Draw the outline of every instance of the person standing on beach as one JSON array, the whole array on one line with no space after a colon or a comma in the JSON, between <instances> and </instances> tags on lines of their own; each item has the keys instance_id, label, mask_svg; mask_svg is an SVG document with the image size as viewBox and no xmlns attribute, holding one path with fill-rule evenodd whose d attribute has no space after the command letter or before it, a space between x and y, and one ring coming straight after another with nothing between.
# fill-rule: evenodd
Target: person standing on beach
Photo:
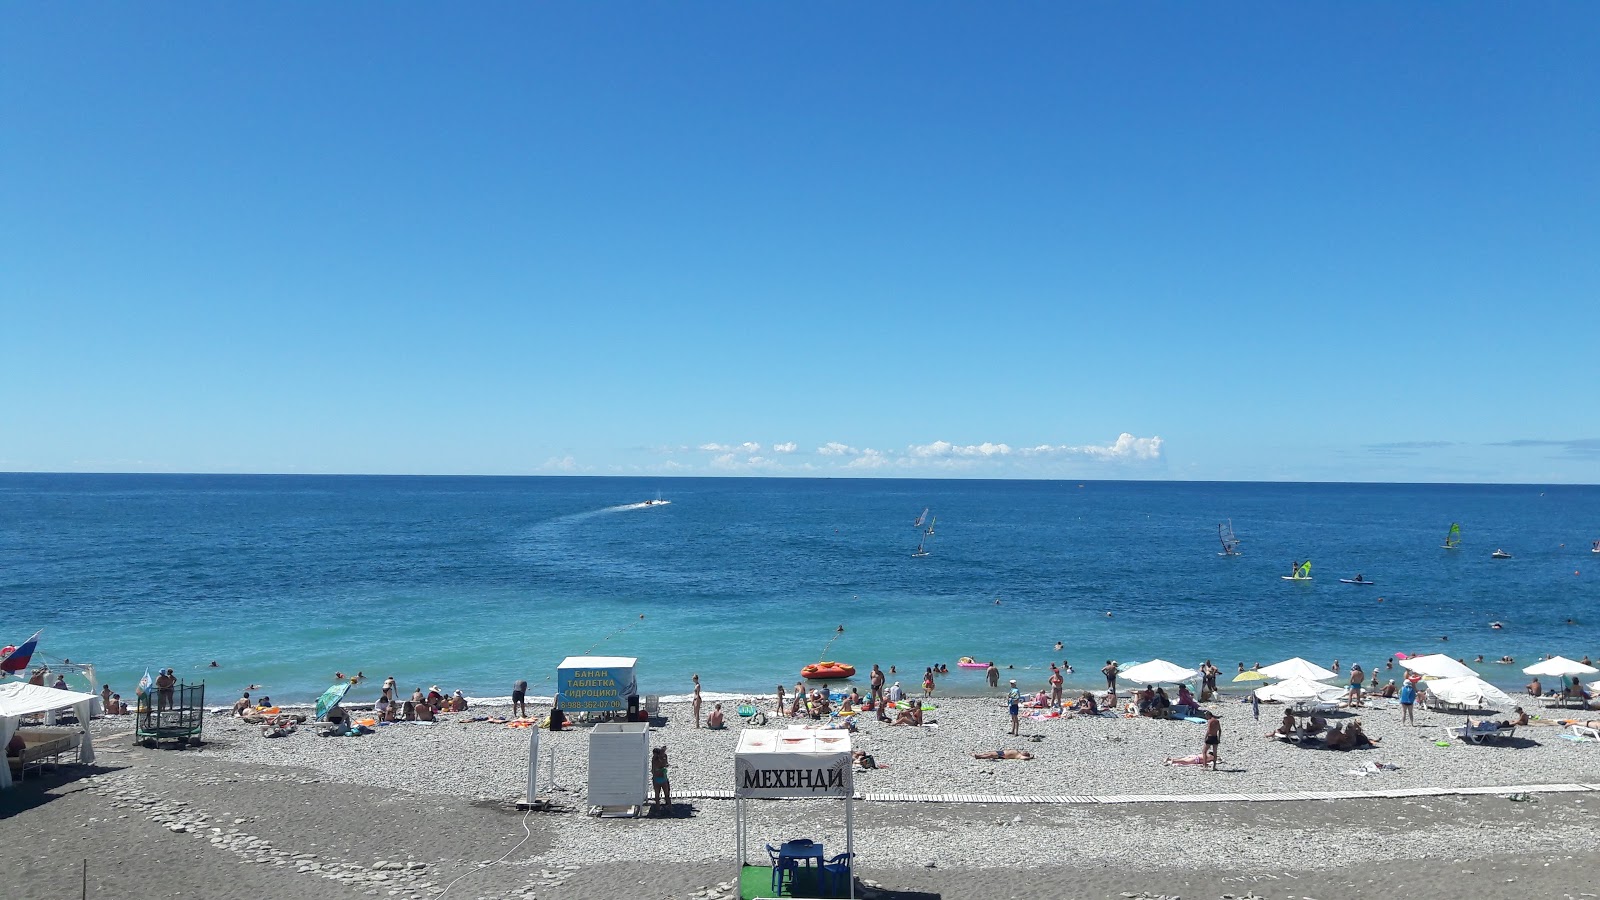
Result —
<instances>
[{"instance_id":1,"label":"person standing on beach","mask_svg":"<svg viewBox=\"0 0 1600 900\"><path fill-rule=\"evenodd\" d=\"M1011 723L1010 735L1015 736L1019 735L1019 721L1020 699L1014 692L1010 697L1008 703L1008 707Z\"/></svg>"},{"instance_id":2,"label":"person standing on beach","mask_svg":"<svg viewBox=\"0 0 1600 900\"><path fill-rule=\"evenodd\" d=\"M1361 697L1364 678L1364 671L1359 663L1354 663L1350 669L1349 694L1349 705L1358 706L1362 705Z\"/></svg>"},{"instance_id":3,"label":"person standing on beach","mask_svg":"<svg viewBox=\"0 0 1600 900\"><path fill-rule=\"evenodd\" d=\"M1416 689L1411 679L1407 678L1399 691L1399 701L1401 709L1401 723L1414 725L1413 709L1416 698Z\"/></svg>"},{"instance_id":4,"label":"person standing on beach","mask_svg":"<svg viewBox=\"0 0 1600 900\"><path fill-rule=\"evenodd\" d=\"M692 676L693 685L692 706L692 714L694 722L694 727L697 729L701 727L701 718L702 698L700 681L697 673Z\"/></svg>"},{"instance_id":5,"label":"person standing on beach","mask_svg":"<svg viewBox=\"0 0 1600 900\"><path fill-rule=\"evenodd\" d=\"M1062 706L1062 698L1064 679L1059 669L1052 662L1051 666L1052 674L1049 680L1051 687L1051 703L1053 707L1058 707Z\"/></svg>"},{"instance_id":6,"label":"person standing on beach","mask_svg":"<svg viewBox=\"0 0 1600 900\"><path fill-rule=\"evenodd\" d=\"M155 685L158 696L158 710L164 710L173 706L173 700L174 688L177 682L173 669L169 668L155 678Z\"/></svg>"},{"instance_id":7,"label":"person standing on beach","mask_svg":"<svg viewBox=\"0 0 1600 900\"><path fill-rule=\"evenodd\" d=\"M1101 671L1105 678L1108 691L1114 694L1116 690L1118 677L1120 671L1116 661L1108 659L1106 664Z\"/></svg>"},{"instance_id":8,"label":"person standing on beach","mask_svg":"<svg viewBox=\"0 0 1600 900\"><path fill-rule=\"evenodd\" d=\"M1000 671L994 662L990 660L986 673L988 685L992 688L998 688Z\"/></svg>"},{"instance_id":9,"label":"person standing on beach","mask_svg":"<svg viewBox=\"0 0 1600 900\"><path fill-rule=\"evenodd\" d=\"M1218 763L1218 750L1220 743L1221 730L1220 719L1210 712L1206 712L1207 723L1203 746L1202 759L1203 765L1208 759L1211 768L1215 771Z\"/></svg>"},{"instance_id":10,"label":"person standing on beach","mask_svg":"<svg viewBox=\"0 0 1600 900\"><path fill-rule=\"evenodd\" d=\"M392 702L400 702L398 685L396 679L391 675L386 678L382 686L382 690L387 691ZM342 678L337 680L343 680Z\"/></svg>"},{"instance_id":11,"label":"person standing on beach","mask_svg":"<svg viewBox=\"0 0 1600 900\"><path fill-rule=\"evenodd\" d=\"M775 717L783 717L785 714L785 690L783 684L779 683L776 687L776 706Z\"/></svg>"},{"instance_id":12,"label":"person standing on beach","mask_svg":"<svg viewBox=\"0 0 1600 900\"><path fill-rule=\"evenodd\" d=\"M925 671L923 682L923 693L924 699L932 698L935 690L935 678L931 667L928 667Z\"/></svg>"},{"instance_id":13,"label":"person standing on beach","mask_svg":"<svg viewBox=\"0 0 1600 900\"><path fill-rule=\"evenodd\" d=\"M869 694L870 700L874 706L881 709L883 701L884 675L878 664L874 663L869 678L870 689Z\"/></svg>"},{"instance_id":14,"label":"person standing on beach","mask_svg":"<svg viewBox=\"0 0 1600 900\"><path fill-rule=\"evenodd\" d=\"M514 682L512 692L512 709L514 717L521 718L527 718L525 701L528 682L524 679L520 679ZM394 679L390 678L388 683L392 683Z\"/></svg>"},{"instance_id":15,"label":"person standing on beach","mask_svg":"<svg viewBox=\"0 0 1600 900\"><path fill-rule=\"evenodd\" d=\"M651 772L654 795L654 802L657 810L661 809L664 800L667 811L670 811L671 801L668 758L665 746L652 749L651 766Z\"/></svg>"}]
</instances>

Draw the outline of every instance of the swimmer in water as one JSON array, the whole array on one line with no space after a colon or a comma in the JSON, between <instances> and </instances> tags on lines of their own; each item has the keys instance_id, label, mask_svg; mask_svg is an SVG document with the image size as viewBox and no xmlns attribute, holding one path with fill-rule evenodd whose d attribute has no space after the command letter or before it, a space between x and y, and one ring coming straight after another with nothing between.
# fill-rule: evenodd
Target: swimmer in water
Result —
<instances>
[{"instance_id":1,"label":"swimmer in water","mask_svg":"<svg viewBox=\"0 0 1600 900\"><path fill-rule=\"evenodd\" d=\"M1060 641L1056 641L1054 649L1059 652L1063 649L1063 643Z\"/></svg>"},{"instance_id":2,"label":"swimmer in water","mask_svg":"<svg viewBox=\"0 0 1600 900\"><path fill-rule=\"evenodd\" d=\"M218 661L212 660L209 665L210 668L220 668Z\"/></svg>"}]
</instances>

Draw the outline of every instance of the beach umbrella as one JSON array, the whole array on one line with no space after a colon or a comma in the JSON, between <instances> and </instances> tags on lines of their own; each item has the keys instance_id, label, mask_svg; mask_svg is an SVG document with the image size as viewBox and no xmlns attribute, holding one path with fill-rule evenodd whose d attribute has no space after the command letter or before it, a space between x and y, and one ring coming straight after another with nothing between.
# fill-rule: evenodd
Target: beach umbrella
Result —
<instances>
[{"instance_id":1,"label":"beach umbrella","mask_svg":"<svg viewBox=\"0 0 1600 900\"><path fill-rule=\"evenodd\" d=\"M315 705L315 721L325 721L327 714L333 710L342 700L349 690L350 686L348 683L340 683L331 687L318 698Z\"/></svg>"},{"instance_id":2,"label":"beach umbrella","mask_svg":"<svg viewBox=\"0 0 1600 900\"><path fill-rule=\"evenodd\" d=\"M1242 672L1232 679L1232 682L1266 681L1269 678L1253 668Z\"/></svg>"},{"instance_id":3,"label":"beach umbrella","mask_svg":"<svg viewBox=\"0 0 1600 900\"><path fill-rule=\"evenodd\" d=\"M1464 664L1443 654L1433 654L1400 660L1400 665L1408 670L1425 677L1443 679L1476 676L1476 672Z\"/></svg>"},{"instance_id":4,"label":"beach umbrella","mask_svg":"<svg viewBox=\"0 0 1600 900\"><path fill-rule=\"evenodd\" d=\"M1317 701L1335 702L1345 694L1345 689L1302 677L1291 677L1277 683L1259 688L1255 690L1256 696L1264 700L1295 704Z\"/></svg>"},{"instance_id":5,"label":"beach umbrella","mask_svg":"<svg viewBox=\"0 0 1600 900\"><path fill-rule=\"evenodd\" d=\"M1164 660L1156 659L1121 670L1118 678L1134 683L1152 684L1170 682L1182 682L1199 676L1198 670L1186 668Z\"/></svg>"},{"instance_id":6,"label":"beach umbrella","mask_svg":"<svg viewBox=\"0 0 1600 900\"><path fill-rule=\"evenodd\" d=\"M1569 677L1575 675L1586 675L1600 672L1596 667L1559 656L1552 658L1527 667L1522 670L1525 674L1537 676Z\"/></svg>"},{"instance_id":7,"label":"beach umbrella","mask_svg":"<svg viewBox=\"0 0 1600 900\"><path fill-rule=\"evenodd\" d=\"M1475 675L1440 678L1428 682L1427 687L1429 694L1446 703L1477 706L1512 704L1513 700L1509 695Z\"/></svg>"},{"instance_id":8,"label":"beach umbrella","mask_svg":"<svg viewBox=\"0 0 1600 900\"><path fill-rule=\"evenodd\" d=\"M1318 681L1339 677L1339 673L1334 672L1303 659L1296 657L1260 669L1261 674L1274 679L1291 679L1298 678L1314 681Z\"/></svg>"}]
</instances>

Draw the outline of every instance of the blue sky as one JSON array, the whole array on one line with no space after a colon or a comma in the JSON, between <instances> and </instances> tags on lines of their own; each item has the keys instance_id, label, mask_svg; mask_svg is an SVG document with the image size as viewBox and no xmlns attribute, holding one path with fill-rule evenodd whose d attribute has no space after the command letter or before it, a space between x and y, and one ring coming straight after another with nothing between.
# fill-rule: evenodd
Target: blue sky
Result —
<instances>
[{"instance_id":1,"label":"blue sky","mask_svg":"<svg viewBox=\"0 0 1600 900\"><path fill-rule=\"evenodd\" d=\"M1590 4L471 4L198 5L6 4L0 29L0 470L428 473L773 474L1186 479L1595 482L1600 468L1600 252L1600 21Z\"/></svg>"}]
</instances>

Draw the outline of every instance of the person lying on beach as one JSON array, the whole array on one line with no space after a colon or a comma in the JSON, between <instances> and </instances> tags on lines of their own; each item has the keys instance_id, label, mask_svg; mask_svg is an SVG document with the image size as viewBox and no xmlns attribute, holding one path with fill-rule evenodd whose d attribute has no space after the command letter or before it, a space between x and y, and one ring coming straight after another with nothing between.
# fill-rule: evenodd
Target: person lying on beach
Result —
<instances>
[{"instance_id":1,"label":"person lying on beach","mask_svg":"<svg viewBox=\"0 0 1600 900\"><path fill-rule=\"evenodd\" d=\"M1030 760L1034 757L1029 751L1017 749L998 749L1000 750L983 751L972 753L973 758L981 760L997 760L1001 759L1014 760Z\"/></svg>"},{"instance_id":2,"label":"person lying on beach","mask_svg":"<svg viewBox=\"0 0 1600 900\"><path fill-rule=\"evenodd\" d=\"M873 755L861 749L853 749L852 754L853 762L862 769L879 769L888 768L888 766L883 764L878 763Z\"/></svg>"},{"instance_id":3,"label":"person lying on beach","mask_svg":"<svg viewBox=\"0 0 1600 900\"><path fill-rule=\"evenodd\" d=\"M1359 719L1332 729L1325 736L1325 746L1329 749L1344 751L1370 746L1376 746L1379 741L1366 735Z\"/></svg>"}]
</instances>

